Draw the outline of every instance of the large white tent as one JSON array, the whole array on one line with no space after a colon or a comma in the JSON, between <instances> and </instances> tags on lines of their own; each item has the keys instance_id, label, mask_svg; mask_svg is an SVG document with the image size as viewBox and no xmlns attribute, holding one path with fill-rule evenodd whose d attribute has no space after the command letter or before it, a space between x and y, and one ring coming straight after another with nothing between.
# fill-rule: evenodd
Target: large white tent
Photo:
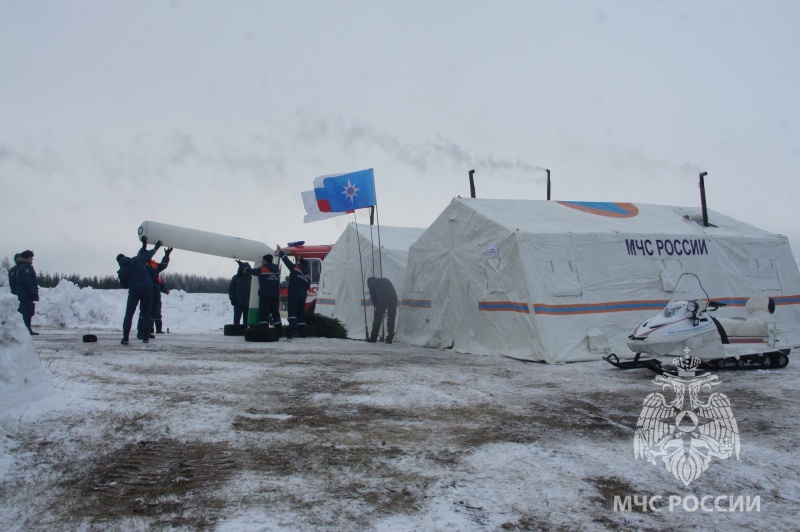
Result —
<instances>
[{"instance_id":1,"label":"large white tent","mask_svg":"<svg viewBox=\"0 0 800 532\"><path fill-rule=\"evenodd\" d=\"M339 319L345 326L350 338L365 339L373 318L373 312L366 281L370 277L384 277L390 279L400 297L402 291L409 248L425 230L417 228L360 225L349 223L324 261L317 300L316 312L322 315Z\"/></svg>"},{"instance_id":2,"label":"large white tent","mask_svg":"<svg viewBox=\"0 0 800 532\"><path fill-rule=\"evenodd\" d=\"M786 237L773 234L710 210L708 216L709 226L703 226L701 209L624 203L599 203L455 198L410 249L397 335L401 342L476 354L503 355L527 360L557 363L597 359L609 350L623 356L632 355L624 342L636 324L657 313L667 302L682 272L695 273L712 299L727 301L728 306L716 312L719 317L739 315L748 296L765 294L777 300L776 322L796 342L800 320L800 276Z\"/></svg>"}]
</instances>

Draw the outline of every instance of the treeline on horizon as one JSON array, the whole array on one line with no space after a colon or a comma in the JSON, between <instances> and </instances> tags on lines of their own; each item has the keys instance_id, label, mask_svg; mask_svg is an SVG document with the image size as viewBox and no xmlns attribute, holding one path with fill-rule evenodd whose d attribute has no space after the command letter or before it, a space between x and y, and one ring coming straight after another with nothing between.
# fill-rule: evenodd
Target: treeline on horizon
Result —
<instances>
[{"instance_id":1,"label":"treeline on horizon","mask_svg":"<svg viewBox=\"0 0 800 532\"><path fill-rule=\"evenodd\" d=\"M216 278L170 272L162 272L161 276L164 286L169 290L182 290L188 293L227 293L230 279L221 277ZM37 272L38 285L43 288L54 288L63 278L82 288L91 287L95 289L121 289L119 281L116 275L84 277L77 274L65 274L42 272ZM9 270L12 266L10 258L6 257L0 263L0 267Z\"/></svg>"},{"instance_id":2,"label":"treeline on horizon","mask_svg":"<svg viewBox=\"0 0 800 532\"><path fill-rule=\"evenodd\" d=\"M205 277L191 274L173 273L161 274L162 282L167 290L182 290L188 293L227 293L230 279ZM47 288L55 287L63 279L70 281L82 288L89 287L96 289L121 289L117 275L100 277L82 277L76 274L63 275L58 273L51 275L45 272L37 275L40 287Z\"/></svg>"}]
</instances>

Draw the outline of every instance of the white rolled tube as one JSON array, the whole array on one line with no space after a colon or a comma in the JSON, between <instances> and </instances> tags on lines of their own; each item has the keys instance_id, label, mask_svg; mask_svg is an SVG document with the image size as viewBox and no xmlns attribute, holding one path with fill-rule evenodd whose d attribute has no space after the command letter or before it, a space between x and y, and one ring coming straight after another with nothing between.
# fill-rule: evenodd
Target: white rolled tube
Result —
<instances>
[{"instance_id":1,"label":"white rolled tube","mask_svg":"<svg viewBox=\"0 0 800 532\"><path fill-rule=\"evenodd\" d=\"M172 247L177 249L241 260L252 261L256 266L260 265L262 257L267 254L274 254L274 250L264 243L252 240L151 221L145 221L139 226L138 231L139 238L146 236L150 245L154 245L160 239L164 247Z\"/></svg>"},{"instance_id":2,"label":"white rolled tube","mask_svg":"<svg viewBox=\"0 0 800 532\"><path fill-rule=\"evenodd\" d=\"M160 239L163 246L176 248L176 249L253 262L256 268L260 267L262 257L267 254L275 254L274 250L264 243L252 240L150 221L145 221L138 228L138 237L146 236L150 245L154 245ZM251 325L258 324L258 294L259 284L258 280L252 280L249 309L246 323Z\"/></svg>"}]
</instances>

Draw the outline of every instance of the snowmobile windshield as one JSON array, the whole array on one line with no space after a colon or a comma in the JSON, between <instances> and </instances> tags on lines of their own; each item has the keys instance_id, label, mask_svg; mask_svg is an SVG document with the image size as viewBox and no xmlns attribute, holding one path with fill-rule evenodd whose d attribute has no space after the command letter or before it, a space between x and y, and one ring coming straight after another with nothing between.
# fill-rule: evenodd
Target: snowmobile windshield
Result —
<instances>
[{"instance_id":1,"label":"snowmobile windshield","mask_svg":"<svg viewBox=\"0 0 800 532\"><path fill-rule=\"evenodd\" d=\"M704 309L708 306L709 298L708 294L702 286L699 279L695 274L689 273L683 273L680 277L671 296L670 300L665 308L665 315L670 308L672 313L684 307L686 301L695 301L700 309Z\"/></svg>"},{"instance_id":2,"label":"snowmobile windshield","mask_svg":"<svg viewBox=\"0 0 800 532\"><path fill-rule=\"evenodd\" d=\"M680 314L686 306L686 302L671 302L664 308L663 313L664 317L669 318L673 317L676 314Z\"/></svg>"}]
</instances>

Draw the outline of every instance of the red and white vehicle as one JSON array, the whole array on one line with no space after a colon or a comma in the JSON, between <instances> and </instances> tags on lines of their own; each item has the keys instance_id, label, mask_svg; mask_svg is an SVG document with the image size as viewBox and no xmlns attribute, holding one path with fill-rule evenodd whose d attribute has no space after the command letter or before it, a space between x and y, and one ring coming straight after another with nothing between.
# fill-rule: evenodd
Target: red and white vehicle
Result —
<instances>
[{"instance_id":1,"label":"red and white vehicle","mask_svg":"<svg viewBox=\"0 0 800 532\"><path fill-rule=\"evenodd\" d=\"M281 248L288 256L292 257L294 262L300 257L304 258L309 262L310 276L310 284L306 301L306 314L309 315L314 312L316 303L323 262L332 249L333 245L305 245L304 242L293 242ZM281 268L280 309L284 318L287 306L289 273L282 261L281 262L276 255L275 260L279 260Z\"/></svg>"}]
</instances>

